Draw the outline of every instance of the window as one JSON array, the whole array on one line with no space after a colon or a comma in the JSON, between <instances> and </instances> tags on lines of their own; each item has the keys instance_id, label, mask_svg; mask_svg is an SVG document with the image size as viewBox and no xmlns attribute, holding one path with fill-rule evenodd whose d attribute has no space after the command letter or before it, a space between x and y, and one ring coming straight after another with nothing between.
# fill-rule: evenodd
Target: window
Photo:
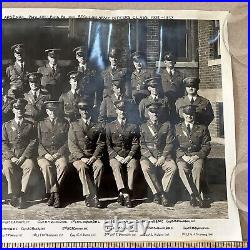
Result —
<instances>
[{"instance_id":1,"label":"window","mask_svg":"<svg viewBox=\"0 0 250 250\"><path fill-rule=\"evenodd\" d=\"M213 21L213 28L214 32L213 39L214 55L214 59L218 59L221 58L220 41L220 25L218 20L214 20L216 21Z\"/></svg>"},{"instance_id":2,"label":"window","mask_svg":"<svg viewBox=\"0 0 250 250\"><path fill-rule=\"evenodd\" d=\"M183 20L167 20L160 23L160 51L163 56L165 52L172 52L176 57L178 61L193 61L197 59L197 51L194 49L197 45L197 21Z\"/></svg>"}]
</instances>

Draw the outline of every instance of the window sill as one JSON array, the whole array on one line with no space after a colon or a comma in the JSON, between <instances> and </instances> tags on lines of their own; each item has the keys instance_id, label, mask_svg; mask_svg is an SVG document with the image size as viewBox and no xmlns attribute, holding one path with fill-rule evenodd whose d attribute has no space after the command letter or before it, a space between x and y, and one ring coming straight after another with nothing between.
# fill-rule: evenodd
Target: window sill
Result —
<instances>
[{"instance_id":1,"label":"window sill","mask_svg":"<svg viewBox=\"0 0 250 250\"><path fill-rule=\"evenodd\" d=\"M198 62L176 62L176 63L175 67L178 68L198 68ZM165 66L164 62L160 61L161 62L157 61L156 62L156 67L158 67L159 66L159 62L160 63L160 67L165 67Z\"/></svg>"},{"instance_id":2,"label":"window sill","mask_svg":"<svg viewBox=\"0 0 250 250\"><path fill-rule=\"evenodd\" d=\"M208 66L212 66L221 65L221 59L216 59L212 60L208 60Z\"/></svg>"}]
</instances>

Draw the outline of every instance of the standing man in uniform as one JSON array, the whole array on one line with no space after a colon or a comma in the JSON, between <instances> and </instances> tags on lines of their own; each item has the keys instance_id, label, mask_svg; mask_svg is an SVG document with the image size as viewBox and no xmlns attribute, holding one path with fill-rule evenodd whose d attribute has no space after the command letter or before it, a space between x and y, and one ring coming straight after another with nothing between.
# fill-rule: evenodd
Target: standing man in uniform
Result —
<instances>
[{"instance_id":1,"label":"standing man in uniform","mask_svg":"<svg viewBox=\"0 0 250 250\"><path fill-rule=\"evenodd\" d=\"M139 110L140 114L141 122L144 123L148 117L148 113L146 110L146 108L149 104L154 103L158 103L160 104L159 109L159 118L160 122L164 122L169 120L171 116L171 111L169 107L169 102L167 97L163 97L161 94L161 86L159 80L159 78L154 77L147 79L147 81L148 89L150 93L150 95L142 100L139 105Z\"/></svg>"},{"instance_id":2,"label":"standing man in uniform","mask_svg":"<svg viewBox=\"0 0 250 250\"><path fill-rule=\"evenodd\" d=\"M138 126L134 124L130 124L127 119L126 109L126 105L123 101L119 101L115 103L117 116L117 119L109 124L107 124L106 131L108 151L109 155L110 163L116 183L119 194L118 199L118 203L125 206L129 208L134 207L131 201L133 189L135 171L139 164L139 147L140 149L139 140L139 131ZM127 180L124 184L123 177L123 172L125 169L127 172Z\"/></svg>"},{"instance_id":3,"label":"standing man in uniform","mask_svg":"<svg viewBox=\"0 0 250 250\"><path fill-rule=\"evenodd\" d=\"M62 104L65 116L70 122L74 121L79 118L78 105L77 105L82 96L81 90L80 87L82 77L82 73L77 71L72 71L67 74L69 77L70 90L68 92L64 93L60 96L59 100Z\"/></svg>"},{"instance_id":4,"label":"standing man in uniform","mask_svg":"<svg viewBox=\"0 0 250 250\"><path fill-rule=\"evenodd\" d=\"M119 78L117 79L113 79L112 82L112 94L105 97L102 102L100 108L99 121L106 123L109 123L115 120L116 120L117 116L115 104L115 102L120 101L124 101L126 108L128 117L127 117L130 123L139 123L139 112L138 107L134 101L134 100L128 98L128 97L125 93L124 80L123 78Z\"/></svg>"},{"instance_id":5,"label":"standing man in uniform","mask_svg":"<svg viewBox=\"0 0 250 250\"><path fill-rule=\"evenodd\" d=\"M177 99L185 95L185 87L183 83L184 75L179 71L175 68L176 60L176 59L172 53L166 53L164 56L164 60L165 68L160 71L162 86L163 89L164 95L168 97L170 101L174 104Z\"/></svg>"},{"instance_id":6,"label":"standing man in uniform","mask_svg":"<svg viewBox=\"0 0 250 250\"><path fill-rule=\"evenodd\" d=\"M69 123L64 118L60 116L60 102L56 101L49 101L45 103L46 107L46 112L48 117L42 121L38 122L38 164L42 171L45 183L46 193L49 198L47 204L49 206L53 206L56 208L61 208L61 200L59 194L61 184L65 175L68 164L68 157L69 153L68 148L68 135Z\"/></svg>"},{"instance_id":7,"label":"standing man in uniform","mask_svg":"<svg viewBox=\"0 0 250 250\"><path fill-rule=\"evenodd\" d=\"M146 123L141 125L141 166L146 180L153 194L153 202L166 206L171 205L171 200L169 194L170 189L172 185L175 174L177 170L177 167L174 161L173 153L175 136L174 135L174 130L172 126L169 122L161 123L159 121L159 104L154 103L147 106L147 110L149 118ZM161 180L159 178L160 173L165 173Z\"/></svg>"},{"instance_id":8,"label":"standing man in uniform","mask_svg":"<svg viewBox=\"0 0 250 250\"><path fill-rule=\"evenodd\" d=\"M26 117L32 120L30 121L37 122L41 120L45 117L46 112L45 111L45 102L51 99L51 97L47 91L41 88L41 80L42 74L35 72L28 74L28 80L30 88L29 92L24 94L24 99L28 102L26 108Z\"/></svg>"},{"instance_id":9,"label":"standing man in uniform","mask_svg":"<svg viewBox=\"0 0 250 250\"><path fill-rule=\"evenodd\" d=\"M14 115L12 111L12 105L14 101L14 97L9 96L8 93L9 88L9 84L7 80L3 75L2 77L2 111L2 121L5 122L9 121L9 120L13 119Z\"/></svg>"},{"instance_id":10,"label":"standing man in uniform","mask_svg":"<svg viewBox=\"0 0 250 250\"><path fill-rule=\"evenodd\" d=\"M9 65L6 70L6 75L10 84L10 89L12 90L13 85L22 93L24 93L28 88L28 82L27 73L33 71L33 67L26 59L25 53L25 49L23 44L16 44L11 47L11 49L13 52L15 59L15 60L14 64Z\"/></svg>"},{"instance_id":11,"label":"standing man in uniform","mask_svg":"<svg viewBox=\"0 0 250 250\"><path fill-rule=\"evenodd\" d=\"M109 59L110 65L107 69L102 72L103 82L104 88L103 93L103 97L104 99L107 95L111 95L112 93L112 79L115 78L124 78L124 86L126 90L126 93L129 97L129 84L130 84L128 80L128 72L126 68L122 68L119 64L120 64L119 60L120 54L121 53L117 51L119 50L112 48L109 54Z\"/></svg>"},{"instance_id":12,"label":"standing man in uniform","mask_svg":"<svg viewBox=\"0 0 250 250\"><path fill-rule=\"evenodd\" d=\"M3 167L2 172L6 179L8 184L8 193L11 197L10 204L21 209L25 208L25 203L24 196L26 192L32 171L35 166L34 159L37 141L36 138L36 130L33 124L29 121L24 118L25 108L27 101L23 99L17 99L13 104L14 119L10 121L3 124L2 129L2 149Z\"/></svg>"},{"instance_id":13,"label":"standing man in uniform","mask_svg":"<svg viewBox=\"0 0 250 250\"><path fill-rule=\"evenodd\" d=\"M94 206L92 207L101 208L102 206L98 198L98 188L99 190L102 175L103 167L102 157L103 157L105 146L105 133L103 127L95 122L92 121L91 112L92 108L86 101L82 100L78 103L79 112L82 117L78 120L70 124L69 132L68 137L68 144L69 148L73 161L73 166L77 169L80 179L82 183L83 193L84 198L85 196L85 203L87 207ZM93 178L91 177L89 172L91 167L93 171Z\"/></svg>"},{"instance_id":14,"label":"standing man in uniform","mask_svg":"<svg viewBox=\"0 0 250 250\"><path fill-rule=\"evenodd\" d=\"M196 111L196 106L192 105L187 105L182 108L182 113L184 121L176 126L176 159L180 177L190 195L190 202L191 206L196 206L203 207L207 206L201 197L201 186L205 179L204 166L204 160L208 155L211 149L210 142L211 140L209 132L207 127L198 123L196 119L197 112Z\"/></svg>"},{"instance_id":15,"label":"standing man in uniform","mask_svg":"<svg viewBox=\"0 0 250 250\"><path fill-rule=\"evenodd\" d=\"M137 52L136 52L132 54L133 63L135 68L131 76L131 88L132 96L138 106L142 99L143 99L150 95L146 82L146 79L149 79L152 75L152 71L146 68L146 61L144 57L141 53Z\"/></svg>"},{"instance_id":16,"label":"standing man in uniform","mask_svg":"<svg viewBox=\"0 0 250 250\"><path fill-rule=\"evenodd\" d=\"M64 77L62 68L58 65L59 54L61 50L59 49L48 49L44 51L47 55L48 62L47 64L43 66L38 68L38 73L41 73L42 75L41 83L43 88L44 88L50 93L53 100L57 100L62 92L65 86L64 85Z\"/></svg>"},{"instance_id":17,"label":"standing man in uniform","mask_svg":"<svg viewBox=\"0 0 250 250\"><path fill-rule=\"evenodd\" d=\"M85 49L81 46L74 49L73 52L75 52L76 56L76 60L78 61L78 64L74 70L82 73L81 86L81 91L83 95L88 97L91 105L98 110L99 110L102 99L103 90L102 81L101 77L98 72L90 67L87 61L87 57Z\"/></svg>"},{"instance_id":18,"label":"standing man in uniform","mask_svg":"<svg viewBox=\"0 0 250 250\"><path fill-rule=\"evenodd\" d=\"M198 94L200 79L196 77L188 77L183 80L186 88L187 95L183 97L178 99L176 102L176 109L177 113L182 120L183 118L183 107L187 106L188 105L195 105L196 107L196 121L204 125L209 126L209 124L213 121L214 117L214 113L211 104L209 100L203 97L198 95Z\"/></svg>"}]
</instances>

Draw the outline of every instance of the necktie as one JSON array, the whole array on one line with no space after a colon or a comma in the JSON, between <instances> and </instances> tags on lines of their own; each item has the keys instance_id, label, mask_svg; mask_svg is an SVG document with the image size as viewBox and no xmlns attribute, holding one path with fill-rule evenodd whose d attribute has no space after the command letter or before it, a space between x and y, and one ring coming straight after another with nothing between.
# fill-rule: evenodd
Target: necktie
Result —
<instances>
[{"instance_id":1,"label":"necktie","mask_svg":"<svg viewBox=\"0 0 250 250\"><path fill-rule=\"evenodd\" d=\"M189 136L191 132L191 129L190 124L187 124L187 128L188 134Z\"/></svg>"},{"instance_id":2,"label":"necktie","mask_svg":"<svg viewBox=\"0 0 250 250\"><path fill-rule=\"evenodd\" d=\"M21 70L23 73L24 69L24 63L21 63Z\"/></svg>"},{"instance_id":3,"label":"necktie","mask_svg":"<svg viewBox=\"0 0 250 250\"><path fill-rule=\"evenodd\" d=\"M55 66L52 66L52 71L54 75L55 73Z\"/></svg>"},{"instance_id":4,"label":"necktie","mask_svg":"<svg viewBox=\"0 0 250 250\"><path fill-rule=\"evenodd\" d=\"M193 96L190 101L191 105L195 102L194 101Z\"/></svg>"},{"instance_id":5,"label":"necktie","mask_svg":"<svg viewBox=\"0 0 250 250\"><path fill-rule=\"evenodd\" d=\"M34 99L37 100L37 94L38 93L34 92Z\"/></svg>"},{"instance_id":6,"label":"necktie","mask_svg":"<svg viewBox=\"0 0 250 250\"><path fill-rule=\"evenodd\" d=\"M51 122L53 127L54 127L55 123L54 118Z\"/></svg>"}]
</instances>

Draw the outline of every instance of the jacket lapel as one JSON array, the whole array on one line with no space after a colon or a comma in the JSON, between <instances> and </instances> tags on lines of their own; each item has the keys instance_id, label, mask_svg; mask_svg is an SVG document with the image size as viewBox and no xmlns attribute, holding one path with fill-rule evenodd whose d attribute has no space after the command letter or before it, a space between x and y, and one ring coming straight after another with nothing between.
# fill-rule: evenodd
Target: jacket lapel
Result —
<instances>
[{"instance_id":1,"label":"jacket lapel","mask_svg":"<svg viewBox=\"0 0 250 250\"><path fill-rule=\"evenodd\" d=\"M16 71L21 74L22 73L20 65L19 65L16 61L14 65L16 70Z\"/></svg>"},{"instance_id":2,"label":"jacket lapel","mask_svg":"<svg viewBox=\"0 0 250 250\"><path fill-rule=\"evenodd\" d=\"M187 138L188 136L188 131L186 126L184 122L182 124L182 129L183 133Z\"/></svg>"},{"instance_id":3,"label":"jacket lapel","mask_svg":"<svg viewBox=\"0 0 250 250\"><path fill-rule=\"evenodd\" d=\"M196 105L200 104L201 100L201 96L200 98L199 94L193 104Z\"/></svg>"}]
</instances>

